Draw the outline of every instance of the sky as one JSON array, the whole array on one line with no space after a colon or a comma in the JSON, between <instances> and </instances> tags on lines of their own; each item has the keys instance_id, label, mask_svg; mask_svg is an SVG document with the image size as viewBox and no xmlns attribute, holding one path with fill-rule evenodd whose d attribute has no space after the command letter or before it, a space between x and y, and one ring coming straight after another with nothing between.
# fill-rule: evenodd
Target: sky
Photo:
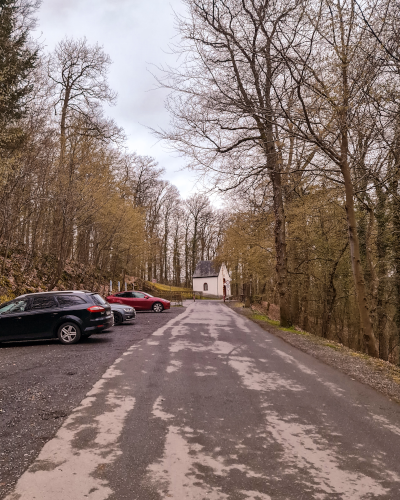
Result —
<instances>
[{"instance_id":1,"label":"sky","mask_svg":"<svg viewBox=\"0 0 400 500\"><path fill-rule=\"evenodd\" d=\"M169 116L164 107L165 91L155 89L155 81L150 71L154 72L157 65L174 62L174 56L168 54L168 46L177 40L174 25L173 11L184 13L181 0L43 0L38 13L37 34L46 51L51 52L57 43L66 36L76 38L86 37L90 44L99 43L110 56L113 62L110 69L109 80L112 88L119 93L117 105L106 110L107 114L115 119L118 125L123 127L127 136L127 147L138 154L153 156L166 171L164 178L177 186L184 199L199 190L194 174L186 170L181 171L186 161L170 151L154 137L146 127L168 127Z\"/></svg>"}]
</instances>

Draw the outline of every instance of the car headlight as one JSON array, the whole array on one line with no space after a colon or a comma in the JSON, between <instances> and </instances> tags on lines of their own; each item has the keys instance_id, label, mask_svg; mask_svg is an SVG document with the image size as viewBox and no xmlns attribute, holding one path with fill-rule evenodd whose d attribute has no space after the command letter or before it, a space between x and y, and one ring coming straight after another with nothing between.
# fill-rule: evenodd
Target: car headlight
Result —
<instances>
[{"instance_id":1,"label":"car headlight","mask_svg":"<svg viewBox=\"0 0 400 500\"><path fill-rule=\"evenodd\" d=\"M133 312L133 308L124 308L123 310L126 312Z\"/></svg>"}]
</instances>

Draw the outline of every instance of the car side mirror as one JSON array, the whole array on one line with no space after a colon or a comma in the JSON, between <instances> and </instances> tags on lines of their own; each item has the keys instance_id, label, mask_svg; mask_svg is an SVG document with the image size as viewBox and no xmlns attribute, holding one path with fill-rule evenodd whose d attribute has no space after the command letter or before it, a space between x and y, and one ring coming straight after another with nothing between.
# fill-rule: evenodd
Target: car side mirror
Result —
<instances>
[{"instance_id":1,"label":"car side mirror","mask_svg":"<svg viewBox=\"0 0 400 500\"><path fill-rule=\"evenodd\" d=\"M150 296L145 296L146 299L150 298L148 297Z\"/></svg>"}]
</instances>

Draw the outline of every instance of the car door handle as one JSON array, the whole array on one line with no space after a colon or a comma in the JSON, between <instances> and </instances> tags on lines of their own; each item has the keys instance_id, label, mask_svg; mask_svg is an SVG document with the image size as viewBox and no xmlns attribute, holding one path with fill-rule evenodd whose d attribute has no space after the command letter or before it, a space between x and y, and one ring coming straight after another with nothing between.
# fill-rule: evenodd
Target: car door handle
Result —
<instances>
[{"instance_id":1,"label":"car door handle","mask_svg":"<svg viewBox=\"0 0 400 500\"><path fill-rule=\"evenodd\" d=\"M55 312L51 314L53 315L51 316L55 316L59 313Z\"/></svg>"},{"instance_id":2,"label":"car door handle","mask_svg":"<svg viewBox=\"0 0 400 500\"><path fill-rule=\"evenodd\" d=\"M17 317L18 320L22 319L22 317Z\"/></svg>"}]
</instances>

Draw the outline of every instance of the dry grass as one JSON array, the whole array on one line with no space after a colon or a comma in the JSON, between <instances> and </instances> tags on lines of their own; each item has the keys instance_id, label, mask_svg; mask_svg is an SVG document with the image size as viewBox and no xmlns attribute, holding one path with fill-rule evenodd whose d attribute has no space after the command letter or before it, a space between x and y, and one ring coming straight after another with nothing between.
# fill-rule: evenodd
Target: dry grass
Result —
<instances>
[{"instance_id":1,"label":"dry grass","mask_svg":"<svg viewBox=\"0 0 400 500\"><path fill-rule=\"evenodd\" d=\"M152 286L157 289L161 291L169 291L176 292L193 293L192 289L188 288L165 285L160 283L151 283Z\"/></svg>"}]
</instances>

